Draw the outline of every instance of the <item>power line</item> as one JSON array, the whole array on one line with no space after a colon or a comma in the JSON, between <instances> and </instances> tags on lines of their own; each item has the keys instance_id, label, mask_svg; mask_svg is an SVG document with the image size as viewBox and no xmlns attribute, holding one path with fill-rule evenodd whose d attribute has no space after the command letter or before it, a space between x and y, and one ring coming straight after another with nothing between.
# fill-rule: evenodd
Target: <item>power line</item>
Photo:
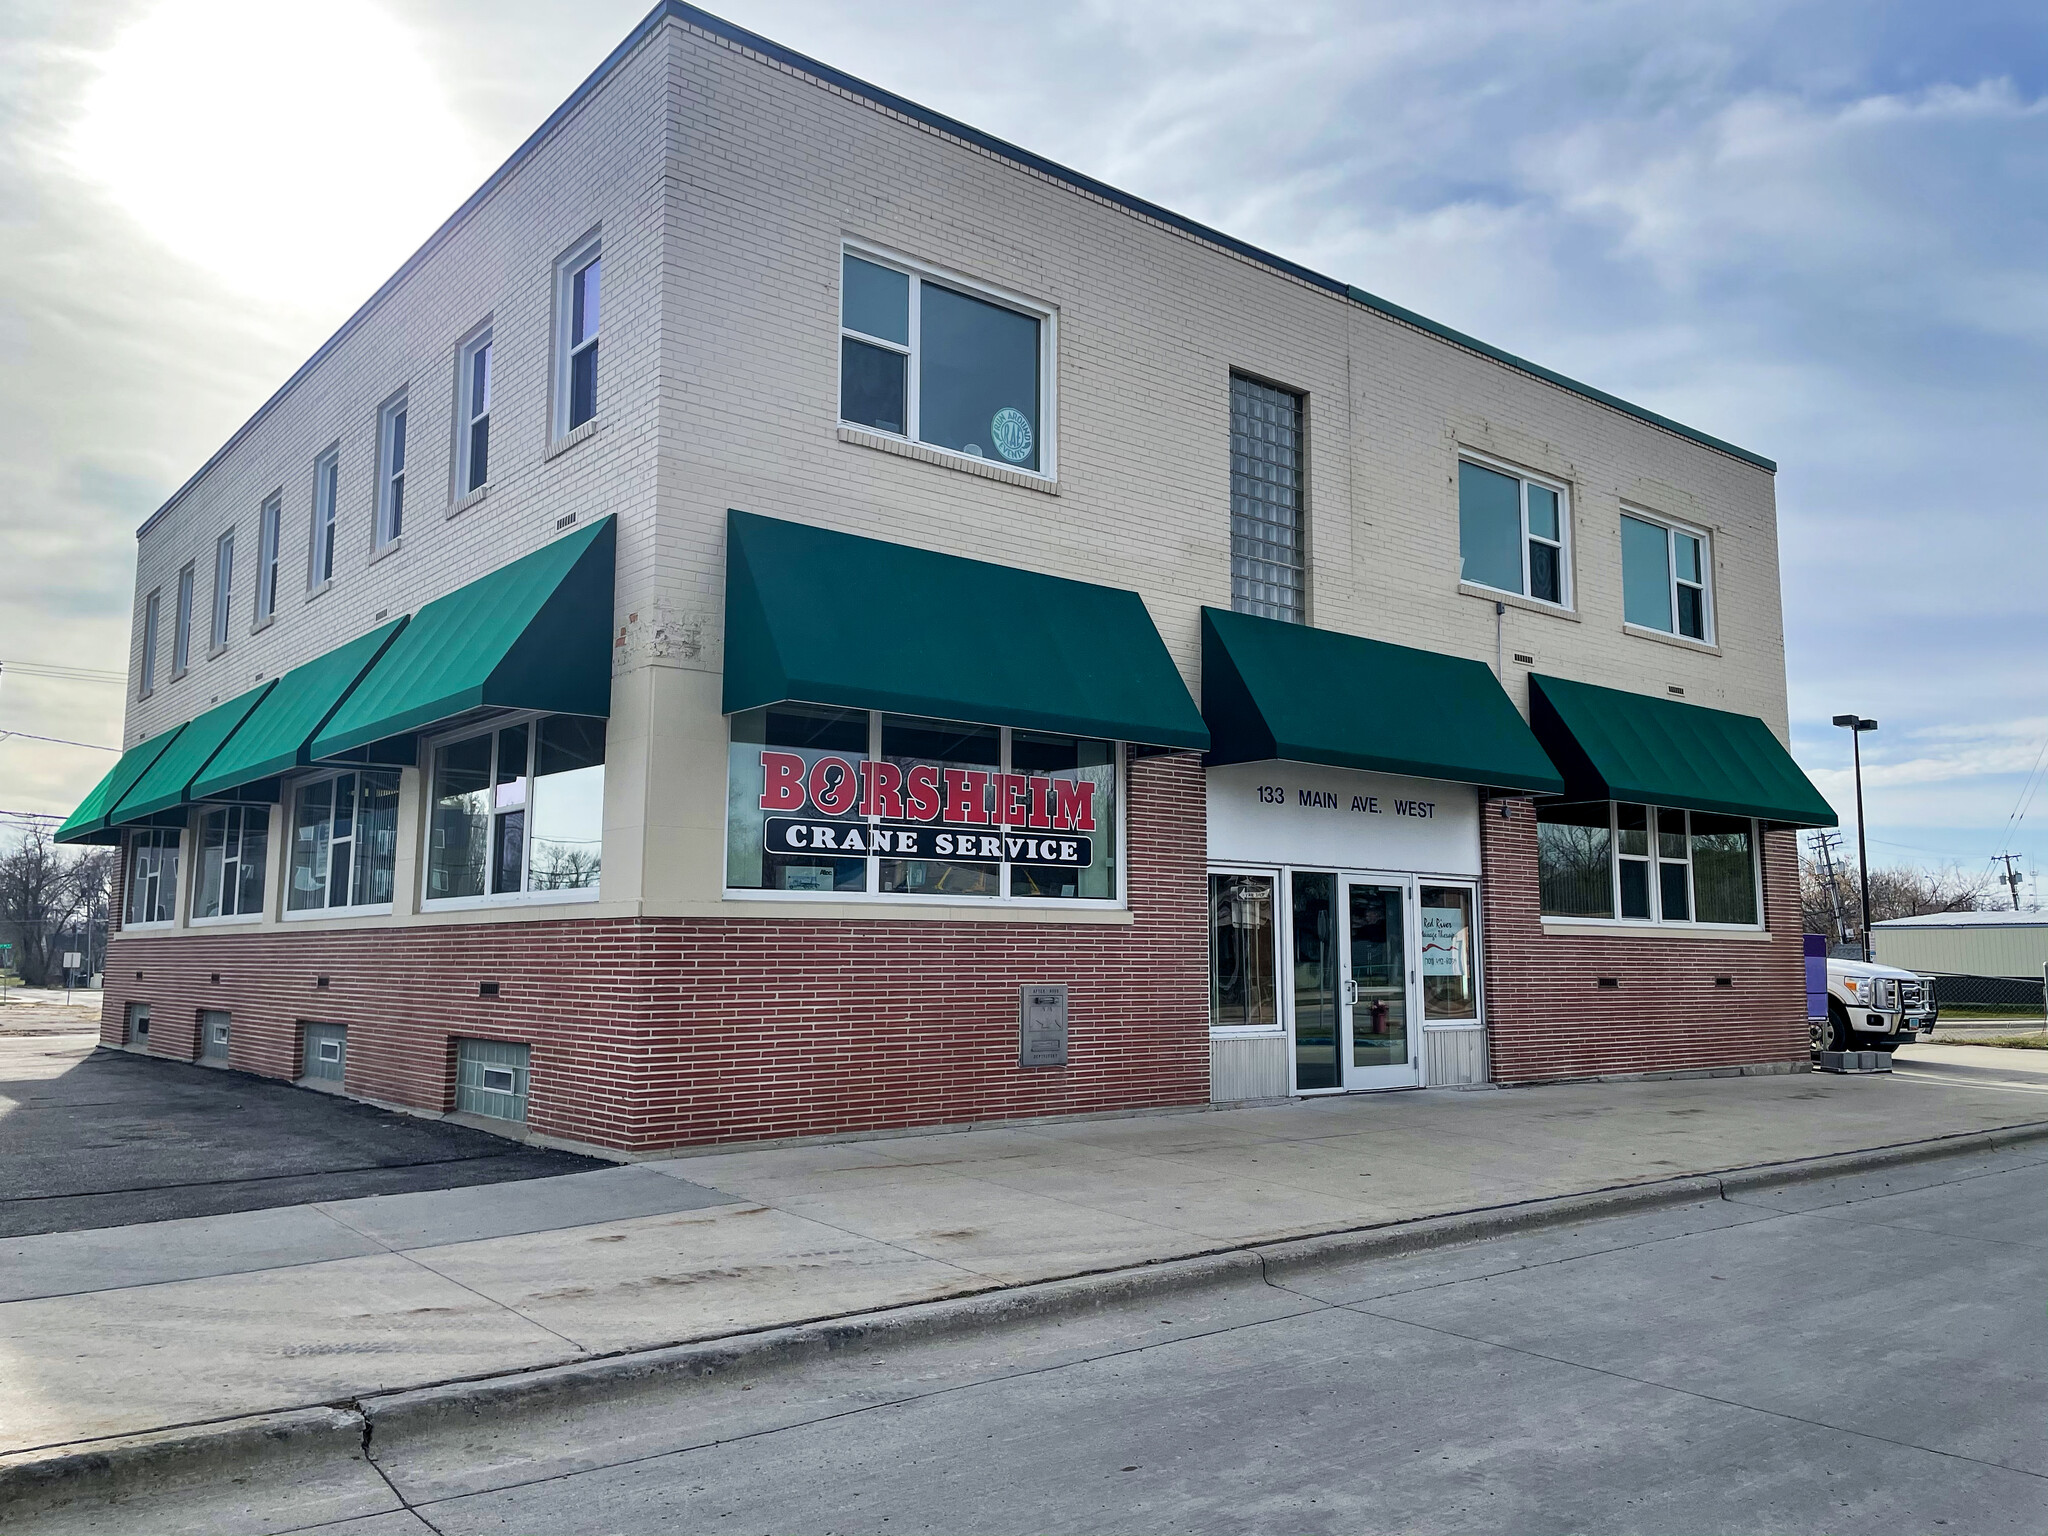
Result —
<instances>
[{"instance_id":1,"label":"power line","mask_svg":"<svg viewBox=\"0 0 2048 1536\"><path fill-rule=\"evenodd\" d=\"M0 671L11 670L22 674L71 681L82 681L116 685L125 683L127 674L108 670L0 659Z\"/></svg>"},{"instance_id":2,"label":"power line","mask_svg":"<svg viewBox=\"0 0 2048 1536\"><path fill-rule=\"evenodd\" d=\"M94 750L113 752L120 752L122 748L39 735L13 730L0 730L0 739L15 737L49 743L66 745Z\"/></svg>"}]
</instances>

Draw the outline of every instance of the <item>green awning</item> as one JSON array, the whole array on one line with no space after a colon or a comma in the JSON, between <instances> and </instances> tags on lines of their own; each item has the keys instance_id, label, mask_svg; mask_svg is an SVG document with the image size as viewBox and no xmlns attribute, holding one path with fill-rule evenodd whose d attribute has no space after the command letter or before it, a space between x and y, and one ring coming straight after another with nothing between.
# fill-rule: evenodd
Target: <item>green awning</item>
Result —
<instances>
[{"instance_id":1,"label":"green awning","mask_svg":"<svg viewBox=\"0 0 2048 1536\"><path fill-rule=\"evenodd\" d=\"M186 727L181 725L143 741L125 751L115 765L75 809L54 835L54 841L68 844L117 842L120 836L109 828L109 813Z\"/></svg>"},{"instance_id":2,"label":"green awning","mask_svg":"<svg viewBox=\"0 0 2048 1536\"><path fill-rule=\"evenodd\" d=\"M413 616L309 745L312 759L330 758L483 708L528 709L603 717L610 713L612 623L614 610L615 518L608 516L425 605Z\"/></svg>"},{"instance_id":3,"label":"green awning","mask_svg":"<svg viewBox=\"0 0 2048 1536\"><path fill-rule=\"evenodd\" d=\"M1571 798L1653 804L1756 818L1796 826L1837 826L1837 815L1764 722L1756 717L1545 676L1531 675L1531 723L1537 735L1565 775Z\"/></svg>"},{"instance_id":4,"label":"green awning","mask_svg":"<svg viewBox=\"0 0 2048 1536\"><path fill-rule=\"evenodd\" d=\"M222 747L191 787L193 798L228 794L239 788L277 776L311 762L308 746L342 701L408 620L401 616L283 675Z\"/></svg>"},{"instance_id":5,"label":"green awning","mask_svg":"<svg viewBox=\"0 0 2048 1536\"><path fill-rule=\"evenodd\" d=\"M1216 764L1281 759L1553 794L1563 790L1563 781L1493 674L1484 663L1321 629L1205 607L1202 611L1203 665L1202 708L1216 742L1208 761Z\"/></svg>"},{"instance_id":6,"label":"green awning","mask_svg":"<svg viewBox=\"0 0 2048 1536\"><path fill-rule=\"evenodd\" d=\"M1208 732L1138 594L735 511L729 512L723 710L730 714L786 700L1197 749L1209 746Z\"/></svg>"},{"instance_id":7,"label":"green awning","mask_svg":"<svg viewBox=\"0 0 2048 1536\"><path fill-rule=\"evenodd\" d=\"M276 686L274 679L191 720L115 805L107 819L112 826L141 821L186 804L195 797L190 793L192 783L241 724Z\"/></svg>"}]
</instances>

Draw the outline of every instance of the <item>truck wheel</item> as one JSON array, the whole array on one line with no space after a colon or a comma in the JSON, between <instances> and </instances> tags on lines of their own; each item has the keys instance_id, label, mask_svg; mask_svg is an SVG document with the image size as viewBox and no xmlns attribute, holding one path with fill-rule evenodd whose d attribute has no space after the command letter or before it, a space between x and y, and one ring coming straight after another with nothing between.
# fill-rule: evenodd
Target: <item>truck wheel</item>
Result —
<instances>
[{"instance_id":1,"label":"truck wheel","mask_svg":"<svg viewBox=\"0 0 2048 1536\"><path fill-rule=\"evenodd\" d=\"M1850 1028L1846 1009L1837 999L1829 997L1827 1017L1823 1020L1810 1020L1810 1046L1813 1051L1841 1051L1849 1049Z\"/></svg>"}]
</instances>

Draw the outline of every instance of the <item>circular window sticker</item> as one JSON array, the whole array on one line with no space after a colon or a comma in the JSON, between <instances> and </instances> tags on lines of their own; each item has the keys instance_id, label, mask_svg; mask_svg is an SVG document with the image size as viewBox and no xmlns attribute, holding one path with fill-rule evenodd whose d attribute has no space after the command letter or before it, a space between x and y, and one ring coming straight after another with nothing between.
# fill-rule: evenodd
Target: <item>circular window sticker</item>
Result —
<instances>
[{"instance_id":1,"label":"circular window sticker","mask_svg":"<svg viewBox=\"0 0 2048 1536\"><path fill-rule=\"evenodd\" d=\"M1021 463L1030 457L1033 449L1033 434L1031 424L1023 413L1012 407L1005 407L997 412L991 421L991 437L998 453L1009 463Z\"/></svg>"}]
</instances>

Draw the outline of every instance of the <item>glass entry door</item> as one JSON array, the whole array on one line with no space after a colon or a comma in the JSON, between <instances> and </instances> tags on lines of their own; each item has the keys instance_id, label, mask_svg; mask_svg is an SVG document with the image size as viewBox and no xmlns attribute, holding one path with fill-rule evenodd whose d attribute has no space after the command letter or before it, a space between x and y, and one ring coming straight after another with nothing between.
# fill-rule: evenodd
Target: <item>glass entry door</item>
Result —
<instances>
[{"instance_id":1,"label":"glass entry door","mask_svg":"<svg viewBox=\"0 0 2048 1536\"><path fill-rule=\"evenodd\" d=\"M1348 1089L1419 1086L1421 1079L1420 1031L1415 1002L1417 975L1412 882L1397 879L1348 877L1343 880L1344 899L1341 953L1341 1039L1337 1042L1342 1086Z\"/></svg>"}]
</instances>

